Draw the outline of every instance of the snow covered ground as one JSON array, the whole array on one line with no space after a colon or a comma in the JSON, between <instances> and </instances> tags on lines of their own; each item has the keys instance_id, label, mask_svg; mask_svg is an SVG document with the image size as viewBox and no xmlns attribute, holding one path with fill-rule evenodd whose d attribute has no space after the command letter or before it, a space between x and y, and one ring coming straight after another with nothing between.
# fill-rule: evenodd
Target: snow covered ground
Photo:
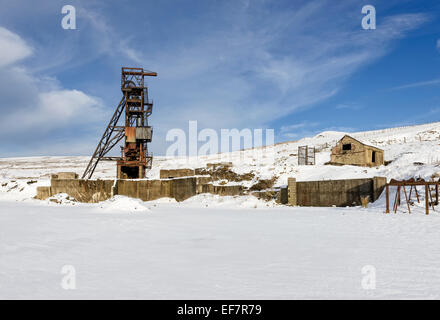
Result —
<instances>
[{"instance_id":1,"label":"snow covered ground","mask_svg":"<svg viewBox=\"0 0 440 320\"><path fill-rule=\"evenodd\" d=\"M439 213L426 216L420 211L414 214L384 214L376 208L304 208L270 207L252 198L223 198L223 204L207 196L198 196L181 203L165 200L144 203L125 198L123 205L132 209L120 211L112 201L99 204L70 204L62 205L32 202L1 202L0 226L0 298L39 298L73 299L80 298L227 299L358 298L362 299L403 298L440 298L440 217ZM64 290L61 285L64 275L60 273L64 265L73 266L76 273L76 290ZM362 287L362 268L370 265L375 268L376 289L367 290Z\"/></svg>"},{"instance_id":2,"label":"snow covered ground","mask_svg":"<svg viewBox=\"0 0 440 320\"><path fill-rule=\"evenodd\" d=\"M36 157L28 158L0 159L0 298L54 298L67 299L86 298L217 299L359 298L364 299L405 298L440 298L440 208L426 217L422 205L415 204L410 215L402 205L398 214L384 214L384 197L367 208L292 208L261 201L251 196L233 197L199 195L180 203L167 199L146 202L119 196L97 204L82 204L69 200L65 194L55 197L58 202L34 200L36 186L49 184L49 173L61 171L82 172L88 159L84 157ZM344 133L327 132L314 137L268 147L265 152L273 151L274 158L255 157L250 150L225 155L186 159L155 158L154 169L149 174L151 178L157 178L160 168L199 167L216 160L233 160L235 171L242 173L253 171L258 177L278 177L277 185L285 184L289 176L301 180L385 176L389 178L430 177L438 173L440 122L425 125L350 134L362 141L382 147L390 164L379 168L341 167L325 166L330 156L330 148ZM316 166L297 166L297 146L306 144L319 148ZM61 284L66 275L61 273L63 266L72 266L76 273L76 290L64 290ZM105 163L99 166L96 178L113 178L115 172L114 163ZM360 284L371 274L375 270L376 288L367 290ZM373 266L368 274L361 273L364 266Z\"/></svg>"}]
</instances>

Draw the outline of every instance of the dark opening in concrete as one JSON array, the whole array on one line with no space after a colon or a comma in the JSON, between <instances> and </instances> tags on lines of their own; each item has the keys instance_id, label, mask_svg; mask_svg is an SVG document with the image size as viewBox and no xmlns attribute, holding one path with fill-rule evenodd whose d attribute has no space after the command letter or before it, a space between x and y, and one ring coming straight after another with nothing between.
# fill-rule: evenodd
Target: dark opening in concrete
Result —
<instances>
[{"instance_id":1,"label":"dark opening in concrete","mask_svg":"<svg viewBox=\"0 0 440 320\"><path fill-rule=\"evenodd\" d=\"M139 179L139 167L137 167L121 166L121 171L127 179Z\"/></svg>"}]
</instances>

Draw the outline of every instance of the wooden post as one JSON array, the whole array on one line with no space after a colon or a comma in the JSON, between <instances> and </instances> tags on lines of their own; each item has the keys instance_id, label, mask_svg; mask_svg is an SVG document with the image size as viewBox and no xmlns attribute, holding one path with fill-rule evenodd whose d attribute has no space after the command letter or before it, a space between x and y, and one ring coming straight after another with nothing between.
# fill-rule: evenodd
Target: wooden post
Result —
<instances>
[{"instance_id":1,"label":"wooden post","mask_svg":"<svg viewBox=\"0 0 440 320\"><path fill-rule=\"evenodd\" d=\"M397 213L397 210L400 204L400 188L402 187L398 186L397 185L396 191L396 195L394 205L394 213Z\"/></svg>"},{"instance_id":2,"label":"wooden post","mask_svg":"<svg viewBox=\"0 0 440 320\"><path fill-rule=\"evenodd\" d=\"M406 191L405 186L403 186L403 189L407 205L408 209L408 213L410 213L410 207L409 202Z\"/></svg>"},{"instance_id":3,"label":"wooden post","mask_svg":"<svg viewBox=\"0 0 440 320\"><path fill-rule=\"evenodd\" d=\"M389 206L389 186L390 185L386 184L386 213L390 213Z\"/></svg>"},{"instance_id":4,"label":"wooden post","mask_svg":"<svg viewBox=\"0 0 440 320\"><path fill-rule=\"evenodd\" d=\"M431 190L429 184L428 185L429 191L430 201L433 211L435 211L433 198L432 195Z\"/></svg>"},{"instance_id":5,"label":"wooden post","mask_svg":"<svg viewBox=\"0 0 440 320\"><path fill-rule=\"evenodd\" d=\"M425 187L425 209L426 215L429 215L429 186L426 182Z\"/></svg>"},{"instance_id":6,"label":"wooden post","mask_svg":"<svg viewBox=\"0 0 440 320\"><path fill-rule=\"evenodd\" d=\"M435 185L436 201L436 205L440 204L439 203L439 198L438 200L439 196L439 190L437 182Z\"/></svg>"},{"instance_id":7,"label":"wooden post","mask_svg":"<svg viewBox=\"0 0 440 320\"><path fill-rule=\"evenodd\" d=\"M414 186L414 191L415 189L416 197L419 204L420 202L420 201L418 193L416 186Z\"/></svg>"}]
</instances>

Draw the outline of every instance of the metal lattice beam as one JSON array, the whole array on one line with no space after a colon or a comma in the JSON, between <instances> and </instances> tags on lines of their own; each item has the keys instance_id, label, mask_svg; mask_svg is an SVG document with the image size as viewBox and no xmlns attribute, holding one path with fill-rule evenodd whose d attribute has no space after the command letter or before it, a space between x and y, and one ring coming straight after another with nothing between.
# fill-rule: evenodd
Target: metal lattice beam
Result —
<instances>
[{"instance_id":1,"label":"metal lattice beam","mask_svg":"<svg viewBox=\"0 0 440 320\"><path fill-rule=\"evenodd\" d=\"M123 139L125 134L123 127L117 126L117 124L124 110L125 104L125 97L123 97L120 102L113 115L96 149L89 162L87 167L82 175L82 179L90 179L92 176L100 160L103 160L103 157L117 144Z\"/></svg>"}]
</instances>

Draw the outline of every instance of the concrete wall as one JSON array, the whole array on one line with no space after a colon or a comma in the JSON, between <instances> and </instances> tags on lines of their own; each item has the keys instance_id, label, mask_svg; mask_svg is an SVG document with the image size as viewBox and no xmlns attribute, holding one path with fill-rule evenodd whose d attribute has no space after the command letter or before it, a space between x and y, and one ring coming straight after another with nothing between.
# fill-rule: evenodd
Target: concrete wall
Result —
<instances>
[{"instance_id":1,"label":"concrete wall","mask_svg":"<svg viewBox=\"0 0 440 320\"><path fill-rule=\"evenodd\" d=\"M65 193L71 196L80 202L86 202L90 203L102 201L109 199L114 195L124 195L129 197L138 198L144 201L154 200L165 197L169 197L174 198L178 201L182 201L197 194L198 190L203 191L197 184L208 181L202 177L189 177L185 178L164 180L117 180L116 183L112 180L90 180L68 179L51 179L51 187L37 187L37 194L35 198L43 200L60 193Z\"/></svg>"},{"instance_id":2,"label":"concrete wall","mask_svg":"<svg viewBox=\"0 0 440 320\"><path fill-rule=\"evenodd\" d=\"M385 188L385 187L387 183L387 178L385 177L374 177L373 180L373 199L369 199L374 202L375 201L379 198Z\"/></svg>"},{"instance_id":3,"label":"concrete wall","mask_svg":"<svg viewBox=\"0 0 440 320\"><path fill-rule=\"evenodd\" d=\"M154 200L165 197L172 197L171 184L172 186L172 180L118 180L116 186L115 194L136 198L146 201Z\"/></svg>"},{"instance_id":4,"label":"concrete wall","mask_svg":"<svg viewBox=\"0 0 440 320\"><path fill-rule=\"evenodd\" d=\"M59 172L59 173L51 175L51 179L78 179L78 174L77 174L74 172Z\"/></svg>"},{"instance_id":5,"label":"concrete wall","mask_svg":"<svg viewBox=\"0 0 440 320\"><path fill-rule=\"evenodd\" d=\"M201 191L197 193L206 193L215 194L223 196L232 196L241 195L245 192L243 186L239 185L234 185L224 186L214 185L210 183L207 184L203 184L199 186L200 190Z\"/></svg>"},{"instance_id":6,"label":"concrete wall","mask_svg":"<svg viewBox=\"0 0 440 320\"><path fill-rule=\"evenodd\" d=\"M215 185L213 190L213 194L215 194L223 196L232 196L239 195L243 194L243 186L241 185L233 185L227 186Z\"/></svg>"},{"instance_id":7,"label":"concrete wall","mask_svg":"<svg viewBox=\"0 0 440 320\"><path fill-rule=\"evenodd\" d=\"M277 199L277 203L284 204L288 204L288 187L281 187L279 191Z\"/></svg>"},{"instance_id":8,"label":"concrete wall","mask_svg":"<svg viewBox=\"0 0 440 320\"><path fill-rule=\"evenodd\" d=\"M212 181L212 177L210 176L199 176L201 177L196 177L196 185L197 191L196 189L197 194L203 193L207 193L205 192L204 191L204 185L209 185Z\"/></svg>"},{"instance_id":9,"label":"concrete wall","mask_svg":"<svg viewBox=\"0 0 440 320\"><path fill-rule=\"evenodd\" d=\"M197 194L197 185L196 183L197 181L195 177L191 177L193 178L185 178L169 180L173 183L171 184L172 192L171 196L175 198L178 201L183 201Z\"/></svg>"},{"instance_id":10,"label":"concrete wall","mask_svg":"<svg viewBox=\"0 0 440 320\"><path fill-rule=\"evenodd\" d=\"M336 145L332 150L330 164L352 165L367 166L371 167L374 166L379 166L384 164L384 151L380 149L370 146L364 144L349 136L344 136ZM351 150L343 150L343 144L351 144ZM372 161L372 155L374 151L376 153L375 158L375 162Z\"/></svg>"},{"instance_id":11,"label":"concrete wall","mask_svg":"<svg viewBox=\"0 0 440 320\"><path fill-rule=\"evenodd\" d=\"M162 169L161 171L160 169L160 179L176 178L183 177L194 176L195 174L195 170L193 169L172 169L166 170Z\"/></svg>"},{"instance_id":12,"label":"concrete wall","mask_svg":"<svg viewBox=\"0 0 440 320\"><path fill-rule=\"evenodd\" d=\"M233 166L232 162L220 162L218 163L207 163L206 168L209 170L215 170L219 168L223 168L228 169L232 167Z\"/></svg>"},{"instance_id":13,"label":"concrete wall","mask_svg":"<svg viewBox=\"0 0 440 320\"><path fill-rule=\"evenodd\" d=\"M289 178L288 190L289 198L288 205L309 206L346 206L361 205L361 197L368 196L371 203L378 199L386 183L386 178L382 177L374 177L376 178L358 179L335 180L319 181L313 181L297 182ZM296 192L296 203L292 200Z\"/></svg>"},{"instance_id":14,"label":"concrete wall","mask_svg":"<svg viewBox=\"0 0 440 320\"><path fill-rule=\"evenodd\" d=\"M50 186L39 186L41 187L37 187L37 193L35 197L35 199L44 200L52 196Z\"/></svg>"},{"instance_id":15,"label":"concrete wall","mask_svg":"<svg viewBox=\"0 0 440 320\"><path fill-rule=\"evenodd\" d=\"M296 178L288 178L287 198L287 203L292 206L296 206L297 204L297 187Z\"/></svg>"},{"instance_id":16,"label":"concrete wall","mask_svg":"<svg viewBox=\"0 0 440 320\"><path fill-rule=\"evenodd\" d=\"M107 200L113 196L112 192L114 181L110 180L90 180L68 179L51 179L50 196L60 193L66 193L73 197L78 201L83 202L97 202ZM37 197L43 197L43 194L37 194ZM47 195L47 190L43 190L45 195Z\"/></svg>"}]
</instances>

